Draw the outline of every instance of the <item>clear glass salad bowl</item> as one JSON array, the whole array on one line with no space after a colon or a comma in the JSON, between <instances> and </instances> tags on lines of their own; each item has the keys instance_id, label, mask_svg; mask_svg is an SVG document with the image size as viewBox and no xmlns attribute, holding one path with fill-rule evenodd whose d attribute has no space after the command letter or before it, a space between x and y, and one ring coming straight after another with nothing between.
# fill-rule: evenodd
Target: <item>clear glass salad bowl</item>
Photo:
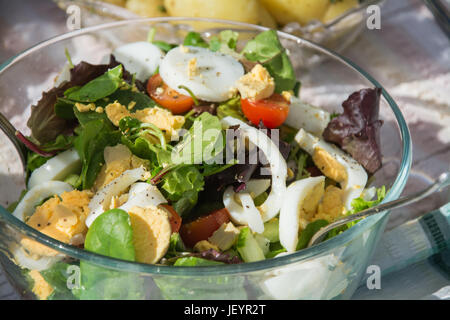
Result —
<instances>
[{"instance_id":1,"label":"clear glass salad bowl","mask_svg":"<svg viewBox=\"0 0 450 320\"><path fill-rule=\"evenodd\" d=\"M219 266L197 267L179 267L133 263L95 254L55 240L33 229L17 219L6 210L7 206L18 199L21 192L25 187L25 173L20 157L10 140L0 130L0 261L10 281L25 298L36 298L32 291L33 283L25 270L16 265L14 253L19 251L21 240L28 238L55 250L74 266L68 270L62 270L59 275L60 285L76 289L80 282L89 292L84 298L111 299L346 299L351 297L365 273L368 262L387 221L387 212L360 221L357 225L333 238L318 245L292 254L257 262ZM189 30L201 32L207 38L215 35L223 29L232 29L241 33L238 47L266 28L247 24L205 19L161 18L151 18L113 22L84 29L61 35L41 43L10 59L0 66L0 110L16 128L25 134L29 133L26 123L30 112L30 106L36 103L43 91L51 88L55 77L66 63L65 48L69 51L75 64L83 60L97 64L116 47L122 44L146 39L149 28L156 27L156 39L176 43L181 41ZM339 111L342 103L352 92L367 87L381 87L371 76L348 60L313 43L289 34L280 32L279 36L290 56L301 84L300 97L305 101L331 111ZM412 148L408 128L398 106L383 88L381 103L380 116L384 121L381 131L381 149L383 157L383 167L372 177L370 185L378 186L385 185L389 190L384 202L398 198L404 188L410 169ZM89 274L80 274L79 263L90 265ZM72 298L70 294L59 298Z\"/></svg>"}]
</instances>

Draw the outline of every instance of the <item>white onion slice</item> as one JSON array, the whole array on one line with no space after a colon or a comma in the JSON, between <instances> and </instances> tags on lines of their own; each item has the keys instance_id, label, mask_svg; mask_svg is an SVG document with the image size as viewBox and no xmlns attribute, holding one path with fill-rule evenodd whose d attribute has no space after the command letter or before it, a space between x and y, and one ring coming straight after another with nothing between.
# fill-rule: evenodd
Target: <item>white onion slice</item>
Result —
<instances>
[{"instance_id":1,"label":"white onion slice","mask_svg":"<svg viewBox=\"0 0 450 320\"><path fill-rule=\"evenodd\" d=\"M151 206L156 206L162 203L167 203L167 201L161 193L156 186L150 184L145 182L138 182L131 185L130 190L128 194L128 201L118 208L128 212L131 208L135 206L143 208L147 208Z\"/></svg>"},{"instance_id":2,"label":"white onion slice","mask_svg":"<svg viewBox=\"0 0 450 320\"><path fill-rule=\"evenodd\" d=\"M271 191L266 200L259 208L264 222L270 220L278 214L281 208L286 190L287 166L286 162L280 152L278 147L264 132L241 121L232 117L226 117L221 120L223 125L227 127L238 125L243 135L263 152L269 163L272 176L272 180Z\"/></svg>"},{"instance_id":3,"label":"white onion slice","mask_svg":"<svg viewBox=\"0 0 450 320\"><path fill-rule=\"evenodd\" d=\"M126 189L131 185L137 181L142 179L147 171L142 167L138 168L124 171L120 176L113 180L98 191L91 200L88 206L90 210L88 217L86 219L86 224L88 228L90 227L93 222L100 214L109 209L112 197L118 195Z\"/></svg>"},{"instance_id":4,"label":"white onion slice","mask_svg":"<svg viewBox=\"0 0 450 320\"><path fill-rule=\"evenodd\" d=\"M251 230L257 233L262 233L264 230L264 224L261 215L259 211L255 206L252 198L249 193L235 193L232 186L230 186L225 190L223 198L225 208L227 209L230 214L230 216L234 223L240 225L248 225ZM241 204L238 203L235 199L235 194L240 198Z\"/></svg>"}]
</instances>

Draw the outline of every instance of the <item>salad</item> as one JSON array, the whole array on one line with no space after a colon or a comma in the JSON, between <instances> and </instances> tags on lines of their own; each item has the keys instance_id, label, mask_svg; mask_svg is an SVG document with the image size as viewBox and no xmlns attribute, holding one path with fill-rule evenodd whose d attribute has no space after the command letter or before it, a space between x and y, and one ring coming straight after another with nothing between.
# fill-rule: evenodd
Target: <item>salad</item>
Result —
<instances>
[{"instance_id":1,"label":"salad","mask_svg":"<svg viewBox=\"0 0 450 320\"><path fill-rule=\"evenodd\" d=\"M27 125L31 130L31 136L16 135L29 149L27 163L27 188L9 209L14 216L44 234L62 242L102 255L140 263L174 266L204 266L255 262L302 250L316 231L334 220L377 204L385 197L385 188L368 188L369 177L382 166L379 137L382 121L378 119L381 88L366 88L353 93L342 103L343 113L333 114L304 102L300 97L301 89L288 54L273 30L262 32L244 44L239 43L239 33L227 29L207 41L198 33L189 31L181 45L154 40L155 32L152 28L146 41L131 43L115 48L104 64L74 63L66 50L68 61L56 80L54 88L44 93L31 112ZM82 287L69 291L60 283L62 270L73 264L66 256L31 239L23 238L18 247L13 250L16 263L27 272L36 295L42 299L67 297L90 298L89 286L96 281L100 268L82 262L76 266L82 269ZM353 226L349 224L328 234L329 239ZM127 281L117 272L117 281Z\"/></svg>"}]
</instances>

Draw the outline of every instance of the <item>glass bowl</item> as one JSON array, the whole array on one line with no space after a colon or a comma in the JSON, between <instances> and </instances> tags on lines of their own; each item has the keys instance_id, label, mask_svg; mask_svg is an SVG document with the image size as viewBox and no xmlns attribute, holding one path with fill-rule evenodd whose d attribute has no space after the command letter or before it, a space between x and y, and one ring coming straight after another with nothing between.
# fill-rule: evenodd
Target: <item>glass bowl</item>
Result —
<instances>
[{"instance_id":1,"label":"glass bowl","mask_svg":"<svg viewBox=\"0 0 450 320\"><path fill-rule=\"evenodd\" d=\"M57 275L55 270L46 270L42 263L35 267L46 280L52 277L60 282L53 284L53 294L49 297L64 299L75 298L67 288L75 288L74 293L83 292L82 299L301 299L346 299L351 297L366 271L367 264L387 221L387 212L363 220L347 231L314 247L284 256L257 262L231 265L204 267L179 267L134 263L94 254L60 242L40 233L14 217L5 208L17 199L25 186L23 165L13 143L0 130L0 261L10 281L25 298L34 298L41 288L35 288L30 272L18 266L24 253L21 243L27 239L57 251L59 258L63 259ZM118 45L146 39L149 27L157 28L156 39L180 43L188 30L196 29L208 39L224 28L240 32L239 46L266 28L248 24L207 19L150 18L114 22L67 33L43 42L13 57L0 66L0 101L1 111L17 129L29 135L26 121L30 113L30 106L38 102L43 90L51 89L55 77L66 62L65 47L70 51L74 64L83 60L97 64ZM354 91L367 87L382 87L370 75L343 57L311 42L283 32L278 33L291 58L298 78L302 83L300 98L331 111L339 111L341 103ZM383 156L383 166L374 176L370 185L378 186L386 185L389 190L384 202L399 198L407 180L411 163L411 142L408 128L398 106L383 88L381 102L380 115L384 122L381 131L381 149ZM81 285L82 290L76 290Z\"/></svg>"}]
</instances>

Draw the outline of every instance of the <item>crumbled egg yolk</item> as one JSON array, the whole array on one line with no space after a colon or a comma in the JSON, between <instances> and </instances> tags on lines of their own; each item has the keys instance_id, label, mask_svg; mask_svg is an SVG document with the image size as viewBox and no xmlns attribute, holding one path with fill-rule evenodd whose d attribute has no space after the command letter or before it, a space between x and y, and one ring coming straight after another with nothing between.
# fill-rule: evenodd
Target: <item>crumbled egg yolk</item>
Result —
<instances>
[{"instance_id":1,"label":"crumbled egg yolk","mask_svg":"<svg viewBox=\"0 0 450 320\"><path fill-rule=\"evenodd\" d=\"M94 189L98 190L120 176L123 172L143 166L145 167L147 161L136 156L124 145L120 144L114 146L109 146L105 148L104 153L105 164L102 167L94 183Z\"/></svg>"},{"instance_id":2,"label":"crumbled egg yolk","mask_svg":"<svg viewBox=\"0 0 450 320\"><path fill-rule=\"evenodd\" d=\"M327 221L332 222L346 214L346 210L343 201L343 190L333 185L330 185L324 188L324 183L319 183L312 189L306 197L302 206L300 209L300 229L303 230L310 222L322 219Z\"/></svg>"},{"instance_id":3,"label":"crumbled egg yolk","mask_svg":"<svg viewBox=\"0 0 450 320\"><path fill-rule=\"evenodd\" d=\"M313 221L321 219L327 220L327 221L331 222L339 218L344 215L345 215L346 211L345 207L342 200L343 196L343 190L333 185L329 185L326 189L321 203L318 204L317 212L313 218Z\"/></svg>"},{"instance_id":4,"label":"crumbled egg yolk","mask_svg":"<svg viewBox=\"0 0 450 320\"><path fill-rule=\"evenodd\" d=\"M188 75L190 79L191 79L199 74L197 66L197 58L193 58L189 60L188 65Z\"/></svg>"},{"instance_id":5,"label":"crumbled egg yolk","mask_svg":"<svg viewBox=\"0 0 450 320\"><path fill-rule=\"evenodd\" d=\"M41 300L45 300L52 294L54 290L52 286L46 281L40 273L40 272L36 270L33 270L28 273L34 282L33 289L32 287L32 292Z\"/></svg>"},{"instance_id":6,"label":"crumbled egg yolk","mask_svg":"<svg viewBox=\"0 0 450 320\"><path fill-rule=\"evenodd\" d=\"M274 80L270 75L266 68L259 64L256 64L250 72L244 75L237 81L236 86L241 95L242 98L246 99L259 100L267 98L271 96L274 92L275 88L275 84Z\"/></svg>"},{"instance_id":7,"label":"crumbled egg yolk","mask_svg":"<svg viewBox=\"0 0 450 320\"><path fill-rule=\"evenodd\" d=\"M87 231L85 220L89 212L88 204L92 196L92 192L75 190L68 192L63 192L60 196L56 195L37 207L35 213L25 222L30 226L45 234L50 237L65 243L69 243L72 238L77 235L85 235ZM58 252L33 240L25 238L20 242L25 249L33 255L44 256L55 256Z\"/></svg>"},{"instance_id":8,"label":"crumbled egg yolk","mask_svg":"<svg viewBox=\"0 0 450 320\"><path fill-rule=\"evenodd\" d=\"M336 158L331 155L323 149L319 147L316 147L312 156L313 161L319 170L326 176L330 178L335 181L340 182L347 180L347 173L345 167L340 163L336 159Z\"/></svg>"},{"instance_id":9,"label":"crumbled egg yolk","mask_svg":"<svg viewBox=\"0 0 450 320\"><path fill-rule=\"evenodd\" d=\"M169 111L158 107L148 108L131 113L127 107L116 101L114 103L110 103L105 107L105 111L110 121L116 126L118 126L121 119L128 116L139 120L144 123L149 123L153 124L165 132L166 138L170 139L172 136L176 136L177 132L183 125L185 120L183 116L175 116Z\"/></svg>"},{"instance_id":10,"label":"crumbled egg yolk","mask_svg":"<svg viewBox=\"0 0 450 320\"><path fill-rule=\"evenodd\" d=\"M86 105L87 104L77 103L79 102L75 103L75 106L79 112L85 112L92 111L96 110L96 107L94 103L90 103Z\"/></svg>"}]
</instances>

